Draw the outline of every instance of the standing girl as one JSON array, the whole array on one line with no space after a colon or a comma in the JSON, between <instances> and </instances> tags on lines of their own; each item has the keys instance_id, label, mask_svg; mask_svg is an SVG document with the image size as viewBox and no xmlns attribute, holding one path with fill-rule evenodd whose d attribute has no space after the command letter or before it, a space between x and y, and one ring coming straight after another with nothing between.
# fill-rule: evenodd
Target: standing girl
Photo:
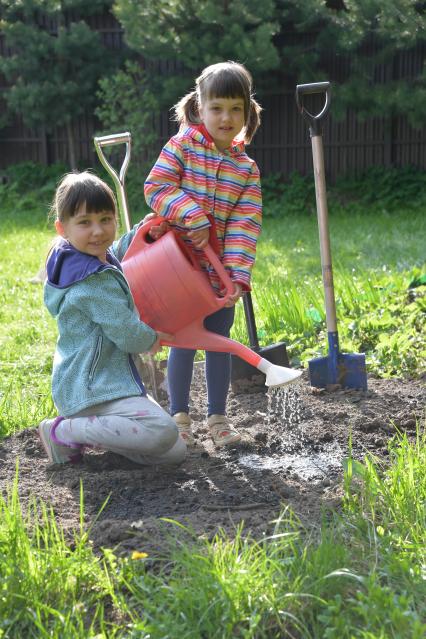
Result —
<instances>
[{"instance_id":1,"label":"standing girl","mask_svg":"<svg viewBox=\"0 0 426 639\"><path fill-rule=\"evenodd\" d=\"M253 99L251 75L243 65L233 62L225 62L208 66L196 80L196 87L173 107L180 127L179 132L166 144L145 183L145 195L147 203L155 213L167 219L171 226L186 234L202 260L203 252L199 251L209 243L216 251L234 284L234 291L226 307L206 317L205 328L228 338L234 320L235 304L243 293L250 290L251 270L255 259L256 243L261 227L261 195L258 165L245 153L245 144L250 142L260 123L261 106ZM216 447L232 444L240 440L240 435L225 416L231 369L231 357L229 353L206 352L206 377L208 397L207 416L210 433ZM186 444L194 443L189 410L189 397L195 350L171 348L168 362L168 382L171 413ZM219 288L218 277L205 261L204 267L214 288Z\"/></svg>"},{"instance_id":2,"label":"standing girl","mask_svg":"<svg viewBox=\"0 0 426 639\"><path fill-rule=\"evenodd\" d=\"M139 320L128 285L119 262L109 248L115 238L117 223L115 198L110 188L94 175L85 172L80 174L68 174L60 183L55 196L56 229L61 238L48 257L44 299L48 310L57 321L59 334L53 365L52 392L54 402L60 414L56 419L46 419L39 426L40 437L50 461L56 463L79 461L84 445L98 447L118 453L140 464L180 463L185 455L186 448L171 417L147 395L131 355L142 352L155 352L161 339L167 338Z\"/></svg>"}]
</instances>

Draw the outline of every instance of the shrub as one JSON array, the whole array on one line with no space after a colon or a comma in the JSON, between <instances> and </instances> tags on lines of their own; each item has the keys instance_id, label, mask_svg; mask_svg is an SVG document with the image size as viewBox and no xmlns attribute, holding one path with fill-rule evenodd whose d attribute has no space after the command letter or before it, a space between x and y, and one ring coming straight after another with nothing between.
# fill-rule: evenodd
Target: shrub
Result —
<instances>
[{"instance_id":1,"label":"shrub","mask_svg":"<svg viewBox=\"0 0 426 639\"><path fill-rule=\"evenodd\" d=\"M292 172L287 182L281 174L275 174L262 178L262 191L264 215L267 217L278 217L282 215L291 213L302 214L308 213L312 215L315 211L315 190L314 179L312 175L302 176L296 172Z\"/></svg>"},{"instance_id":2,"label":"shrub","mask_svg":"<svg viewBox=\"0 0 426 639\"><path fill-rule=\"evenodd\" d=\"M378 206L383 210L391 212L401 207L413 209L420 209L426 206L426 172L411 166L399 168L393 167L373 166L358 175L348 174L337 179L335 185L329 185L327 189L327 196L330 213L335 212L350 204L360 212L367 207ZM312 174L303 176L296 172L292 172L287 179L282 174L275 174L262 178L262 189L264 208L264 216L269 217L277 217L294 213L299 214L315 214L316 210L314 178Z\"/></svg>"},{"instance_id":3,"label":"shrub","mask_svg":"<svg viewBox=\"0 0 426 639\"><path fill-rule=\"evenodd\" d=\"M379 203L382 208L391 211L401 207L420 208L426 206L426 172L415 167L409 166L399 168L393 167L373 166L357 176L348 175L338 179L332 191L334 199L344 201L356 201L363 205L371 205Z\"/></svg>"}]
</instances>

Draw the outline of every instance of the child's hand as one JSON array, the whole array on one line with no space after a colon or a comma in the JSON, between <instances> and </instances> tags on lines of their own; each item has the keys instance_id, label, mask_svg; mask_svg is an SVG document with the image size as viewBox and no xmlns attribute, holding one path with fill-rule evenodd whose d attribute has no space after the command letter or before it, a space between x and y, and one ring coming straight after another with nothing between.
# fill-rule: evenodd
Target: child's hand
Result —
<instances>
[{"instance_id":1,"label":"child's hand","mask_svg":"<svg viewBox=\"0 0 426 639\"><path fill-rule=\"evenodd\" d=\"M157 339L149 351L150 354L154 354L158 352L161 348L161 341L172 341L174 336L171 334L161 332L157 332Z\"/></svg>"},{"instance_id":2,"label":"child's hand","mask_svg":"<svg viewBox=\"0 0 426 639\"><path fill-rule=\"evenodd\" d=\"M209 239L209 235L210 233L209 228L199 230L195 231L191 231L187 234L190 239L195 247L196 248L201 249L208 245Z\"/></svg>"},{"instance_id":3,"label":"child's hand","mask_svg":"<svg viewBox=\"0 0 426 639\"><path fill-rule=\"evenodd\" d=\"M243 294L242 285L234 282L234 292L232 293L227 301L224 306L227 307L231 307L235 305L238 300L242 295Z\"/></svg>"},{"instance_id":4,"label":"child's hand","mask_svg":"<svg viewBox=\"0 0 426 639\"><path fill-rule=\"evenodd\" d=\"M169 226L168 221L164 220L158 225L152 226L148 233L148 234L153 240L157 240L169 230ZM154 213L149 213L144 217L143 222L144 223L158 216Z\"/></svg>"}]
</instances>

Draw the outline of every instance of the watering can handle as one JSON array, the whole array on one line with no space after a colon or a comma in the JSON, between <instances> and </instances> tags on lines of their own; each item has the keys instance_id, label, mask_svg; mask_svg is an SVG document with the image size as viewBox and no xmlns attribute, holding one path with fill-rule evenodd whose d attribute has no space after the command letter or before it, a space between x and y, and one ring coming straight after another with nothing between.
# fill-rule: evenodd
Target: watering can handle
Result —
<instances>
[{"instance_id":1,"label":"watering can handle","mask_svg":"<svg viewBox=\"0 0 426 639\"><path fill-rule=\"evenodd\" d=\"M127 232L131 229L132 225L127 202L127 198L124 187L124 183L125 177L130 160L131 150L131 132L124 132L126 133L115 134L104 136L94 138L94 143L97 155L101 163L112 178L117 189L119 210L121 219ZM102 148L106 146L118 145L118 144L126 143L126 153L119 174L115 170L107 160L103 152Z\"/></svg>"},{"instance_id":2,"label":"watering can handle","mask_svg":"<svg viewBox=\"0 0 426 639\"><path fill-rule=\"evenodd\" d=\"M317 135L321 135L322 129L322 121L329 111L331 100L331 86L329 81L297 85L295 94L297 106L301 114L309 125L311 136ZM321 93L325 93L325 102L323 108L318 114L314 115L309 112L303 104L303 95L312 94L319 94Z\"/></svg>"},{"instance_id":3,"label":"watering can handle","mask_svg":"<svg viewBox=\"0 0 426 639\"><path fill-rule=\"evenodd\" d=\"M205 255L219 277L221 282L225 288L225 295L220 297L216 296L217 300L220 302L223 307L225 303L234 292L235 288L233 283L228 274L217 255L211 246L207 245L203 250Z\"/></svg>"},{"instance_id":4,"label":"watering can handle","mask_svg":"<svg viewBox=\"0 0 426 639\"><path fill-rule=\"evenodd\" d=\"M209 262L213 267L220 280L225 290L224 296L215 296L221 308L234 292L234 285L227 272L217 255L209 244L203 250L206 257ZM130 257L141 249L151 245L146 241L146 237L151 227L155 226L164 221L164 218L158 216L143 223L137 231L126 253L126 257ZM189 253L192 263L195 264L191 253Z\"/></svg>"}]
</instances>

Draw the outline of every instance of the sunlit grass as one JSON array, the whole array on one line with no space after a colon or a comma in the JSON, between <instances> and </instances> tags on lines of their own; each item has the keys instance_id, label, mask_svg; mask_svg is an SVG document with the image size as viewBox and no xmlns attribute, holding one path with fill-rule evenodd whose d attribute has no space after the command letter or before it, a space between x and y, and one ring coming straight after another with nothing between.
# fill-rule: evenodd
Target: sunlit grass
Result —
<instances>
[{"instance_id":1,"label":"sunlit grass","mask_svg":"<svg viewBox=\"0 0 426 639\"><path fill-rule=\"evenodd\" d=\"M34 502L23 515L15 485L0 503L0 637L19 639L23 637L161 639L172 637L223 639L240 638L367 639L423 639L426 633L425 603L425 560L426 440L421 428L414 443L402 434L390 444L388 468L369 458L362 464L351 460L347 463L345 512L314 530L306 531L287 508L271 528L270 537L254 540L240 528L231 539L222 533L205 542L176 524L164 522L165 526L181 530L183 536L155 557L147 557L142 547L139 555L118 557L111 549L95 555L89 542L90 531L84 531L82 495L80 526L70 543L57 525L53 510ZM422 216L402 212L391 219L379 211L364 217L331 218L331 231L336 283L336 303L342 342L350 347L360 345L370 349L370 363L385 374L393 369L417 370L424 337L421 324L425 309L422 295L406 291L415 268L422 268L424 223ZM50 367L57 331L42 302L42 286L28 283L44 261L53 233L45 221L45 212L28 201L0 215L1 266L0 301L1 342L0 403L1 436L34 424L53 411L50 396ZM295 218L265 223L254 280L254 302L261 340L265 345L283 336L297 357L307 357L325 344L324 321L316 219ZM240 310L235 332L244 330Z\"/></svg>"},{"instance_id":2,"label":"sunlit grass","mask_svg":"<svg viewBox=\"0 0 426 639\"><path fill-rule=\"evenodd\" d=\"M419 429L414 441L409 440L406 433L397 433L389 445L390 463L385 467L372 458L367 458L364 464L352 461L347 472L347 480L351 481L355 477L362 480L361 489L347 492L347 509L356 513L360 510L368 515L368 519L374 526L379 537L404 556L415 558L419 561L419 569L426 566L426 431Z\"/></svg>"},{"instance_id":3,"label":"sunlit grass","mask_svg":"<svg viewBox=\"0 0 426 639\"><path fill-rule=\"evenodd\" d=\"M39 209L21 210L18 205L13 212L2 210L0 221L1 265L0 294L0 323L2 327L0 334L0 435L4 435L14 430L34 425L46 416L46 411L52 413L53 407L50 397L50 375L53 352L56 339L56 325L43 306L43 286L30 282L43 265L54 234L47 224L46 212Z\"/></svg>"},{"instance_id":4,"label":"sunlit grass","mask_svg":"<svg viewBox=\"0 0 426 639\"><path fill-rule=\"evenodd\" d=\"M398 433L389 445L389 464L385 466L371 457L361 463L350 458L346 462L344 511L311 530L307 530L284 504L281 514L269 527L270 533L254 540L240 525L230 538L222 531L209 540L201 538L178 522L163 520L163 547L150 556L143 548L119 556L109 548L94 554L90 542L90 529L85 532L83 494L80 490L80 524L69 542L55 522L53 511L40 502L33 502L25 516L19 502L16 482L6 497L0 497L0 583L3 587L0 602L0 635L10 639L44 637L70 639L75 637L163 639L169 637L232 639L239 636L248 639L355 639L398 638L423 639L426 632L425 596L426 526L426 434L422 424L414 441Z\"/></svg>"},{"instance_id":5,"label":"sunlit grass","mask_svg":"<svg viewBox=\"0 0 426 639\"><path fill-rule=\"evenodd\" d=\"M425 238L426 228L426 219L423 210L412 211L409 208L390 213L380 210L380 204L375 208L367 209L364 214L354 213L351 206L329 215L329 226L332 260L334 269L350 272L361 270L404 270L409 271L424 264L425 258L421 238ZM255 270L255 278L272 276L281 279L302 278L308 274L321 276L318 228L316 215L295 215L287 216L284 209L281 218L265 218L258 246L259 250Z\"/></svg>"},{"instance_id":6,"label":"sunlit grass","mask_svg":"<svg viewBox=\"0 0 426 639\"><path fill-rule=\"evenodd\" d=\"M409 294L408 285L424 268L424 238L426 234L426 218L422 211L402 211L390 214L379 209L361 215L350 211L330 215L330 233L334 269L336 308L341 349L345 352L365 352L369 371L383 376L419 374L426 358L426 336L424 286ZM11 198L1 211L0 222L1 263L0 296L0 349L0 435L31 426L55 411L48 397L51 364L56 338L56 325L44 307L42 285L30 283L43 264L54 235L52 224L46 219L51 193L39 201L33 196ZM327 342L317 223L316 216L300 215L286 216L284 211L281 219L266 218L258 246L258 255L253 278L253 299L260 346L283 341L294 365L306 366L309 359L326 353ZM232 336L243 343L249 343L241 304L239 304Z\"/></svg>"},{"instance_id":7,"label":"sunlit grass","mask_svg":"<svg viewBox=\"0 0 426 639\"><path fill-rule=\"evenodd\" d=\"M0 598L0 636L11 638L50 637L56 639L94 636L97 631L106 631L108 626L105 611L115 605L117 599L104 561L93 554L87 532L83 529L84 506L81 492L80 528L72 533L74 542L66 541L63 531L56 524L53 511L42 502L31 501L28 510L24 515L18 496L18 471L15 482L10 488L7 496L0 495L0 588L2 594Z\"/></svg>"},{"instance_id":8,"label":"sunlit grass","mask_svg":"<svg viewBox=\"0 0 426 639\"><path fill-rule=\"evenodd\" d=\"M426 322L424 290L420 288L410 292L409 285L426 267L422 237L426 237L426 216L421 212L402 211L391 215L385 211L373 210L368 214L352 216L349 208L345 216L341 213L330 216L330 232L338 329L342 352L366 352L368 369L382 376L414 375L423 369L426 353ZM258 247L258 253L254 273L252 294L260 346L284 341L294 364L306 365L310 358L326 354L327 344L323 287L322 283L317 221L314 216L292 216L288 219L266 219ZM238 306L233 335L237 340L247 342L247 334L242 307Z\"/></svg>"}]
</instances>

